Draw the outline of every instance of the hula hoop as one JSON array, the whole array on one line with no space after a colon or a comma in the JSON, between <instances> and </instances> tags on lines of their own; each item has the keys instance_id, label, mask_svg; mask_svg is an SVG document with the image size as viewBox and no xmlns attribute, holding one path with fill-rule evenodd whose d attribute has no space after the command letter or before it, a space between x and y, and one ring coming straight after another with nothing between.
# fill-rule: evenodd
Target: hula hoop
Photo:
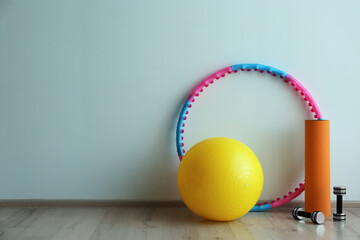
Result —
<instances>
[{"instance_id":1,"label":"hula hoop","mask_svg":"<svg viewBox=\"0 0 360 240\"><path fill-rule=\"evenodd\" d=\"M179 160L181 161L185 153L182 133L184 133L185 121L193 102L195 102L195 98L199 96L203 89L214 83L215 80L225 76L226 73L229 74L238 72L238 70L245 71L256 71L260 73L268 73L275 77L279 77L292 86L294 89L302 98L307 104L310 110L314 114L314 118L318 120L322 120L322 115L315 101L311 95L302 84L289 74L280 70L269 66L258 64L238 64L227 67L216 72L206 78L197 85L193 90L185 102L182 108L178 119L176 131L176 143ZM290 201L300 195L305 190L305 183L300 183L299 186L293 192L291 191L286 195L281 198L280 197L270 203L265 202L258 204L251 209L251 211L263 211L278 207Z\"/></svg>"}]
</instances>

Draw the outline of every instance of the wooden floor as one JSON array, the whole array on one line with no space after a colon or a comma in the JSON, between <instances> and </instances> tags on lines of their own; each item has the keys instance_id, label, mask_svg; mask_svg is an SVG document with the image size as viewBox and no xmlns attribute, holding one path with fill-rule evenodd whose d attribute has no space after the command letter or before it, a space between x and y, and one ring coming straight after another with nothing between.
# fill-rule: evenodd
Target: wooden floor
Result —
<instances>
[{"instance_id":1,"label":"wooden floor","mask_svg":"<svg viewBox=\"0 0 360 240\"><path fill-rule=\"evenodd\" d=\"M308 221L297 221L291 218L291 209L282 209L258 213L250 213L237 220L230 222L213 222L205 220L195 215L186 208L182 207L151 207L86 208L9 208L1 207L0 212L0 239L31 240L39 240L52 239L61 240L74 239L78 240L89 239L99 240L104 239L154 239L158 240L163 239L288 239L292 240L299 239L360 239L360 208L353 208L345 209L348 218L346 222L333 222L330 217L323 225L315 225Z\"/></svg>"}]
</instances>

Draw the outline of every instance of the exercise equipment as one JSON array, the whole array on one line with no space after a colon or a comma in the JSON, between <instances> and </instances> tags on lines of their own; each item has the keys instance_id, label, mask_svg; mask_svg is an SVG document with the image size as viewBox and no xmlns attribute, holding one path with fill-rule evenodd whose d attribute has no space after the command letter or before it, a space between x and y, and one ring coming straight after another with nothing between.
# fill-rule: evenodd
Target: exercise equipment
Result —
<instances>
[{"instance_id":1,"label":"exercise equipment","mask_svg":"<svg viewBox=\"0 0 360 240\"><path fill-rule=\"evenodd\" d=\"M247 213L257 202L261 194L263 186L263 175L262 168L255 154L245 144L230 138L218 137L204 140L198 143L191 148L184 157L179 167L178 174L178 188L181 196L184 202L194 213L207 219L218 221L229 221L240 217Z\"/></svg>"},{"instance_id":2,"label":"exercise equipment","mask_svg":"<svg viewBox=\"0 0 360 240\"><path fill-rule=\"evenodd\" d=\"M333 220L336 221L345 221L346 219L346 213L343 212L343 195L347 194L346 193L346 187L344 186L334 186L333 189L333 193L337 196L336 205L336 213L333 213Z\"/></svg>"},{"instance_id":3,"label":"exercise equipment","mask_svg":"<svg viewBox=\"0 0 360 240\"><path fill-rule=\"evenodd\" d=\"M178 119L176 131L176 144L179 160L182 161L186 152L183 141L183 136L186 119L187 120L189 112L196 99L203 91L217 80L223 77L227 74L254 71L260 73L266 73L274 77L281 79L286 83L290 85L307 104L315 119L322 120L322 115L315 101L311 95L302 84L289 74L280 70L269 66L258 64L237 64L222 69L212 74L199 83L192 91L183 105ZM291 191L286 195L281 198L280 197L270 203L265 202L258 204L251 209L251 211L262 211L278 207L294 199L304 191L305 187L304 183L300 183L298 188L297 186L294 191Z\"/></svg>"},{"instance_id":4,"label":"exercise equipment","mask_svg":"<svg viewBox=\"0 0 360 240\"><path fill-rule=\"evenodd\" d=\"M331 216L331 205L330 166L330 120L306 120L305 123L305 196L305 209L307 212L318 211L322 211L327 216Z\"/></svg>"},{"instance_id":5,"label":"exercise equipment","mask_svg":"<svg viewBox=\"0 0 360 240\"><path fill-rule=\"evenodd\" d=\"M304 218L310 218L313 223L316 224L323 224L323 223L325 220L325 214L320 211L306 212L305 211L303 208L295 207L292 211L292 215L295 219L300 220L301 220Z\"/></svg>"}]
</instances>

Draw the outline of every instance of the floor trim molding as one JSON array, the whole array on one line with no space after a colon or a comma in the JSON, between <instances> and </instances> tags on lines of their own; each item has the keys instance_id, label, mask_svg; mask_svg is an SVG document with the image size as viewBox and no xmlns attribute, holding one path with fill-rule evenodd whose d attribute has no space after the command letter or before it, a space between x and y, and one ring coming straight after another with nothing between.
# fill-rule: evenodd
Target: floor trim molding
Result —
<instances>
[{"instance_id":1,"label":"floor trim molding","mask_svg":"<svg viewBox=\"0 0 360 240\"><path fill-rule=\"evenodd\" d=\"M5 199L7 200L2 199L0 202L0 207L185 207L185 205L182 201L178 200L168 201L143 201L121 200L90 200L63 199L59 200L51 199ZM295 200L297 201L292 201L280 207L281 208L292 208L296 206L304 207L304 200ZM343 208L360 208L360 201L343 201ZM336 202L335 201L332 201L331 204L334 209Z\"/></svg>"}]
</instances>

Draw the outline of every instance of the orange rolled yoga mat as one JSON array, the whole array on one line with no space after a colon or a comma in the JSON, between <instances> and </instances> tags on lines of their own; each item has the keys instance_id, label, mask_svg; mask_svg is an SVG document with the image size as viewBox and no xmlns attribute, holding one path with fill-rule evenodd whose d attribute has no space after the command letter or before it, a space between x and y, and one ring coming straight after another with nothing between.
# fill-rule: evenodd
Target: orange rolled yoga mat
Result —
<instances>
[{"instance_id":1,"label":"orange rolled yoga mat","mask_svg":"<svg viewBox=\"0 0 360 240\"><path fill-rule=\"evenodd\" d=\"M331 195L330 180L330 120L306 120L305 123L305 211L309 212L318 211L323 212L325 216L331 216L331 204L330 199Z\"/></svg>"}]
</instances>

